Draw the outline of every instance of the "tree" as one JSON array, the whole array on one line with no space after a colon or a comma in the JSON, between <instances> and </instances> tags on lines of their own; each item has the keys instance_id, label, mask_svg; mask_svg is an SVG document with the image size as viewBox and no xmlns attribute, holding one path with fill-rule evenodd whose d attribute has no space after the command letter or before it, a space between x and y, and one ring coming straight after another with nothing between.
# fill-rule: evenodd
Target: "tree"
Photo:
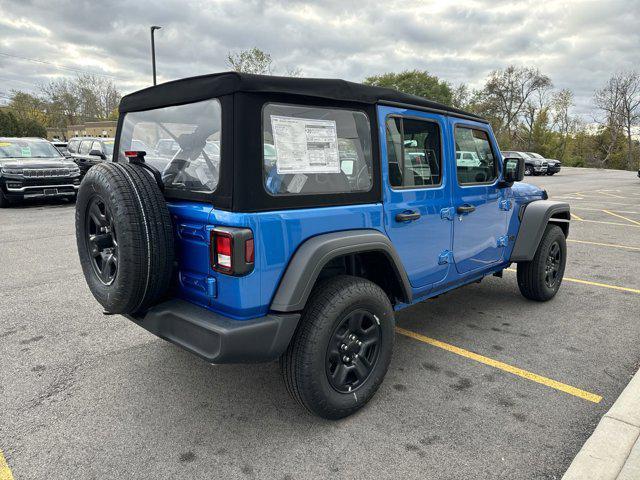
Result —
<instances>
[{"instance_id":1,"label":"tree","mask_svg":"<svg viewBox=\"0 0 640 480\"><path fill-rule=\"evenodd\" d=\"M19 136L28 137L34 137L47 138L47 132L46 128L43 124L32 118L30 118L20 122L19 127Z\"/></svg>"},{"instance_id":2,"label":"tree","mask_svg":"<svg viewBox=\"0 0 640 480\"><path fill-rule=\"evenodd\" d=\"M9 110L0 111L0 136L18 136L20 128L19 123L15 115Z\"/></svg>"},{"instance_id":3,"label":"tree","mask_svg":"<svg viewBox=\"0 0 640 480\"><path fill-rule=\"evenodd\" d=\"M50 126L59 127L65 127L70 124L88 121L108 119L118 106L121 96L112 80L89 74L83 74L73 79L65 78L50 82L41 88L41 94L49 119Z\"/></svg>"},{"instance_id":4,"label":"tree","mask_svg":"<svg viewBox=\"0 0 640 480\"><path fill-rule=\"evenodd\" d=\"M265 74L270 75L272 68L272 60L271 55L255 47L248 50L244 50L237 53L228 53L226 62L228 67L237 72L240 72L256 74Z\"/></svg>"},{"instance_id":5,"label":"tree","mask_svg":"<svg viewBox=\"0 0 640 480\"><path fill-rule=\"evenodd\" d=\"M429 74L427 71L415 70L406 70L399 73L390 72L365 78L363 84L395 89L402 92L419 96L448 105L452 105L453 101L453 94L452 89L448 82L441 80L437 77Z\"/></svg>"},{"instance_id":6,"label":"tree","mask_svg":"<svg viewBox=\"0 0 640 480\"><path fill-rule=\"evenodd\" d=\"M619 122L624 129L627 140L627 168L634 168L633 155L633 138L632 134L634 127L640 123L640 76L636 71L614 75L610 80L614 85L618 92L619 102Z\"/></svg>"},{"instance_id":7,"label":"tree","mask_svg":"<svg viewBox=\"0 0 640 480\"><path fill-rule=\"evenodd\" d=\"M519 117L535 93L540 94L552 86L550 78L540 73L538 69L510 66L503 70L496 70L490 73L489 77L482 91L482 96L486 106L499 121L499 130L504 129L507 135L512 138L518 125Z\"/></svg>"},{"instance_id":8,"label":"tree","mask_svg":"<svg viewBox=\"0 0 640 480\"><path fill-rule=\"evenodd\" d=\"M595 92L594 97L594 103L598 110L599 110L605 115L597 119L600 124L600 130L599 135L602 137L607 137L609 141L601 143L601 149L604 154L600 163L601 168L605 166L615 152L619 143L619 138L622 132L621 97L621 92L619 86L619 80L616 76L612 76L605 86Z\"/></svg>"},{"instance_id":9,"label":"tree","mask_svg":"<svg viewBox=\"0 0 640 480\"><path fill-rule=\"evenodd\" d=\"M33 119L40 123L44 124L46 121L46 116L44 113L44 102L39 98L29 93L20 91L12 90L11 93L11 99L7 107L11 110L19 121L22 122Z\"/></svg>"},{"instance_id":10,"label":"tree","mask_svg":"<svg viewBox=\"0 0 640 480\"><path fill-rule=\"evenodd\" d=\"M557 158L564 160L567 150L570 134L574 131L577 124L575 119L570 114L570 110L573 106L573 93L567 89L563 89L554 94L551 102L553 114L552 115L552 128L561 135L561 140L558 153Z\"/></svg>"}]
</instances>

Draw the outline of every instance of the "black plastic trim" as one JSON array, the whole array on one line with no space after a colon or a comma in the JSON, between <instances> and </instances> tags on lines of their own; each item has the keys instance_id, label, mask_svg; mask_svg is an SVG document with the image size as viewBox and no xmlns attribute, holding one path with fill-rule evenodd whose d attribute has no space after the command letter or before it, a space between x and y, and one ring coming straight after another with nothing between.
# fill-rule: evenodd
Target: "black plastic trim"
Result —
<instances>
[{"instance_id":1,"label":"black plastic trim","mask_svg":"<svg viewBox=\"0 0 640 480\"><path fill-rule=\"evenodd\" d=\"M565 219L551 219L553 215L566 212L570 218L570 207L568 203L548 200L536 200L526 205L522 214L519 229L514 247L510 257L510 262L515 262L532 261L546 227L550 220L553 222L566 223L566 227L565 234L568 235L569 220Z\"/></svg>"},{"instance_id":2,"label":"black plastic trim","mask_svg":"<svg viewBox=\"0 0 640 480\"><path fill-rule=\"evenodd\" d=\"M302 310L321 271L326 264L334 258L353 253L379 251L386 255L394 269L394 273L400 284L403 296L402 301L410 304L412 300L412 291L409 280L400 258L388 237L375 230L351 230L319 235L308 240L300 246L289 263L271 305L271 310L279 312L292 312Z\"/></svg>"},{"instance_id":3,"label":"black plastic trim","mask_svg":"<svg viewBox=\"0 0 640 480\"><path fill-rule=\"evenodd\" d=\"M300 319L300 314L269 314L263 317L247 320L235 320L183 300L172 299L152 307L143 316L125 316L150 332L195 354L211 363L249 363L270 361L279 357L286 350Z\"/></svg>"}]
</instances>

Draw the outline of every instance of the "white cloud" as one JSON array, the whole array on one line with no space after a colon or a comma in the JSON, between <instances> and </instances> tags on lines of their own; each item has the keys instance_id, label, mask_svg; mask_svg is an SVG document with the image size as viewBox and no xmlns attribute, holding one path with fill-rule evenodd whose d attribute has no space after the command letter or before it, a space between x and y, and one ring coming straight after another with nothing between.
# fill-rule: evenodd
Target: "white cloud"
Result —
<instances>
[{"instance_id":1,"label":"white cloud","mask_svg":"<svg viewBox=\"0 0 640 480\"><path fill-rule=\"evenodd\" d=\"M289 1L245 0L203 0L196 2L173 0L163 2L118 0L100 2L61 0L0 0L0 53L43 60L70 68L112 75L124 93L148 86L151 80L149 53L149 26L155 24L164 26L156 35L158 70L160 81L224 70L227 52L256 46L271 53L279 69L299 67L305 76L336 77L359 81L371 74L408 69L425 69L455 84L463 82L479 88L490 71L511 64L536 67L552 78L556 87L572 89L576 95L576 112L587 115L592 94L614 72L637 68L640 63L640 0L586 1L512 1L478 0L463 2L438 1L414 2L401 1L369 2L350 0ZM75 73L54 66L0 55L0 93L13 89L37 89L38 84L57 76Z\"/></svg>"}]
</instances>

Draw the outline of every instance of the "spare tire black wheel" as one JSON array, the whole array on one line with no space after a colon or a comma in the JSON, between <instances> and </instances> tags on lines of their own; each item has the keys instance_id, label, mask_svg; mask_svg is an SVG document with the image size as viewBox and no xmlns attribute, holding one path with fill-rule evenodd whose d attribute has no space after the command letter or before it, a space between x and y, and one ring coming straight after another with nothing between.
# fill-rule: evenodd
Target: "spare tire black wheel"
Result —
<instances>
[{"instance_id":1,"label":"spare tire black wheel","mask_svg":"<svg viewBox=\"0 0 640 480\"><path fill-rule=\"evenodd\" d=\"M108 313L134 314L145 310L162 300L171 282L174 259L174 241L170 215L162 193L152 176L142 167L133 164L104 162L91 168L82 181L76 201L76 240L81 264L86 281L93 295Z\"/></svg>"}]
</instances>

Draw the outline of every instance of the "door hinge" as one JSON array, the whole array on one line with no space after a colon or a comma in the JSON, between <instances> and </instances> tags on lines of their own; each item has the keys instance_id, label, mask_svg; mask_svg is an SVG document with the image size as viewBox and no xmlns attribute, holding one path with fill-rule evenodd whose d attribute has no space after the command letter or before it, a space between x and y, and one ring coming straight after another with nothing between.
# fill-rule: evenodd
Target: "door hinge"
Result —
<instances>
[{"instance_id":1,"label":"door hinge","mask_svg":"<svg viewBox=\"0 0 640 480\"><path fill-rule=\"evenodd\" d=\"M453 252L452 252L448 250L444 250L439 256L438 260L438 264L441 265L448 264L453 262Z\"/></svg>"},{"instance_id":2,"label":"door hinge","mask_svg":"<svg viewBox=\"0 0 640 480\"><path fill-rule=\"evenodd\" d=\"M508 211L511 209L512 205L512 201L508 199L502 199L504 200L500 200L499 205L500 210L507 211Z\"/></svg>"},{"instance_id":3,"label":"door hinge","mask_svg":"<svg viewBox=\"0 0 640 480\"><path fill-rule=\"evenodd\" d=\"M455 209L452 207L447 207L449 208L444 208L440 210L441 219L446 219L452 221L454 221L453 220L455 216Z\"/></svg>"},{"instance_id":4,"label":"door hinge","mask_svg":"<svg viewBox=\"0 0 640 480\"><path fill-rule=\"evenodd\" d=\"M500 247L505 247L508 245L509 237L508 235L503 235L497 239L497 246Z\"/></svg>"}]
</instances>

